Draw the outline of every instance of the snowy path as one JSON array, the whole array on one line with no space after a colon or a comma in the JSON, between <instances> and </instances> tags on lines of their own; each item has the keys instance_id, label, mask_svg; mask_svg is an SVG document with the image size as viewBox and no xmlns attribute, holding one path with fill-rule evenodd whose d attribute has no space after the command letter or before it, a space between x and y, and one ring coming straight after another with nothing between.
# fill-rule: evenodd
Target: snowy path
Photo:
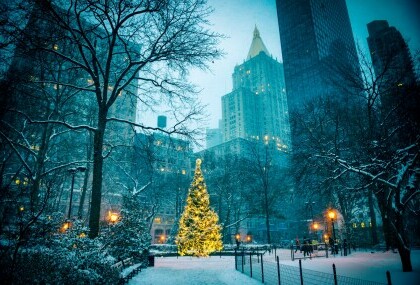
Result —
<instances>
[{"instance_id":1,"label":"snowy path","mask_svg":"<svg viewBox=\"0 0 420 285\"><path fill-rule=\"evenodd\" d=\"M128 283L131 285L212 285L237 285L241 284L252 285L261 283L235 270L234 257L219 257L215 256L209 258L177 257L156 258L155 263L155 267L150 267L143 270ZM336 264L338 275L346 276L359 279L386 283L386 278L385 271L390 270L393 285L416 285L420 284L420 250L412 250L412 263L414 272L408 273L402 273L399 255L391 252L356 252L346 257L336 256L337 257L307 259L302 261L302 268L309 269L321 272L332 273L332 263ZM282 260L281 263L287 265L298 266L298 261L288 261ZM269 262L270 256L268 255L265 260Z\"/></svg>"},{"instance_id":2,"label":"snowy path","mask_svg":"<svg viewBox=\"0 0 420 285\"><path fill-rule=\"evenodd\" d=\"M155 267L149 267L143 270L128 283L130 285L177 285L224 285L262 284L235 270L234 257L215 257L203 258L183 257L175 258L177 257L155 258Z\"/></svg>"}]
</instances>

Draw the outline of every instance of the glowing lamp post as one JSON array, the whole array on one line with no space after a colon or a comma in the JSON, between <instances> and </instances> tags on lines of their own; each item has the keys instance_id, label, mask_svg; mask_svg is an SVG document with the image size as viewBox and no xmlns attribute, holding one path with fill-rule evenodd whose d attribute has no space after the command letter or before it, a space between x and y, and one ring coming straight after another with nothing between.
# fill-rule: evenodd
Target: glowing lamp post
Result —
<instances>
[{"instance_id":1,"label":"glowing lamp post","mask_svg":"<svg viewBox=\"0 0 420 285\"><path fill-rule=\"evenodd\" d=\"M71 226L71 222L68 220L66 221L65 221L60 229L60 231L61 233L65 233Z\"/></svg>"},{"instance_id":2,"label":"glowing lamp post","mask_svg":"<svg viewBox=\"0 0 420 285\"><path fill-rule=\"evenodd\" d=\"M335 246L336 238L335 233L334 220L336 215L334 211L330 210L328 213L329 218L331 219L332 227L333 238L334 244Z\"/></svg>"},{"instance_id":3,"label":"glowing lamp post","mask_svg":"<svg viewBox=\"0 0 420 285\"><path fill-rule=\"evenodd\" d=\"M246 240L249 244L252 240L252 239L251 235L247 235Z\"/></svg>"},{"instance_id":4,"label":"glowing lamp post","mask_svg":"<svg viewBox=\"0 0 420 285\"><path fill-rule=\"evenodd\" d=\"M69 203L69 207L68 212L67 219L71 219L72 202L73 198L74 183L75 179L75 174L78 172L84 172L86 169L86 167L80 166L76 168L74 168L68 169L68 171L72 176L71 188L70 193Z\"/></svg>"},{"instance_id":5,"label":"glowing lamp post","mask_svg":"<svg viewBox=\"0 0 420 285\"><path fill-rule=\"evenodd\" d=\"M117 223L120 217L118 213L109 211L108 214L108 219L111 224L113 224Z\"/></svg>"},{"instance_id":6,"label":"glowing lamp post","mask_svg":"<svg viewBox=\"0 0 420 285\"><path fill-rule=\"evenodd\" d=\"M161 244L165 243L165 235L162 234L160 237L160 242Z\"/></svg>"},{"instance_id":7,"label":"glowing lamp post","mask_svg":"<svg viewBox=\"0 0 420 285\"><path fill-rule=\"evenodd\" d=\"M316 239L318 240L319 237L318 236L319 224L315 222L312 227L314 232L315 232Z\"/></svg>"},{"instance_id":8,"label":"glowing lamp post","mask_svg":"<svg viewBox=\"0 0 420 285\"><path fill-rule=\"evenodd\" d=\"M236 245L239 250L240 240L240 235L238 232L235 236L236 244Z\"/></svg>"}]
</instances>

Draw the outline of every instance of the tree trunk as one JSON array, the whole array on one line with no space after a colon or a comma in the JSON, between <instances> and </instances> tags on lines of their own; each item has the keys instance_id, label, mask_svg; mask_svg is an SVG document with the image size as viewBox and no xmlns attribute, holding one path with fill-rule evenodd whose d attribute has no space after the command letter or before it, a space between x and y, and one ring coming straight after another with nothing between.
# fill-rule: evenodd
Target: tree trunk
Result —
<instances>
[{"instance_id":1,"label":"tree trunk","mask_svg":"<svg viewBox=\"0 0 420 285\"><path fill-rule=\"evenodd\" d=\"M268 195L268 190L266 186L264 190L265 210L266 221L267 239L267 243L270 244L271 244L270 224L269 206Z\"/></svg>"},{"instance_id":2,"label":"tree trunk","mask_svg":"<svg viewBox=\"0 0 420 285\"><path fill-rule=\"evenodd\" d=\"M377 226L376 215L374 209L374 203L372 186L369 186L368 193L369 214L370 215L371 227L372 244L374 245L379 243L379 241L377 233Z\"/></svg>"},{"instance_id":3,"label":"tree trunk","mask_svg":"<svg viewBox=\"0 0 420 285\"><path fill-rule=\"evenodd\" d=\"M99 112L97 129L94 134L94 143L93 166L93 175L92 186L91 199L89 221L89 237L93 239L97 237L99 233L99 225L101 208L102 188L102 181L103 163L104 159L102 154L103 148L104 136L106 124L106 111L99 110Z\"/></svg>"},{"instance_id":4,"label":"tree trunk","mask_svg":"<svg viewBox=\"0 0 420 285\"><path fill-rule=\"evenodd\" d=\"M395 214L396 218L395 223L392 228L394 229L393 234L395 235L395 239L399 253L401 261L402 267L403 272L412 272L411 254L410 249L408 245L408 238L406 237L405 224L403 216L397 212Z\"/></svg>"},{"instance_id":5,"label":"tree trunk","mask_svg":"<svg viewBox=\"0 0 420 285\"><path fill-rule=\"evenodd\" d=\"M411 254L410 249L409 249L400 242L398 242L398 245L397 245L401 261L402 265L402 268L403 272L412 272Z\"/></svg>"},{"instance_id":6,"label":"tree trunk","mask_svg":"<svg viewBox=\"0 0 420 285\"><path fill-rule=\"evenodd\" d=\"M81 220L83 217L83 215L85 200L87 189L88 181L90 172L89 169L89 164L87 164L85 173L84 178L83 186L79 203L78 216L79 219ZM88 140L87 154L86 156L88 161L91 160L92 152L92 137L89 133Z\"/></svg>"}]
</instances>

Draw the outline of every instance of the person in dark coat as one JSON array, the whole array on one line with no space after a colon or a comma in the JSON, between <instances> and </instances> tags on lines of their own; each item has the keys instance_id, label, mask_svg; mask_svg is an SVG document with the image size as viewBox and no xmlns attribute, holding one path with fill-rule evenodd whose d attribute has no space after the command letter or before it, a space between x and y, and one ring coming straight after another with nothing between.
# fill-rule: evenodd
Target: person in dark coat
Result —
<instances>
[{"instance_id":1,"label":"person in dark coat","mask_svg":"<svg viewBox=\"0 0 420 285\"><path fill-rule=\"evenodd\" d=\"M295 244L296 247L295 252L296 253L299 248L300 251L300 242L298 237L296 237Z\"/></svg>"}]
</instances>

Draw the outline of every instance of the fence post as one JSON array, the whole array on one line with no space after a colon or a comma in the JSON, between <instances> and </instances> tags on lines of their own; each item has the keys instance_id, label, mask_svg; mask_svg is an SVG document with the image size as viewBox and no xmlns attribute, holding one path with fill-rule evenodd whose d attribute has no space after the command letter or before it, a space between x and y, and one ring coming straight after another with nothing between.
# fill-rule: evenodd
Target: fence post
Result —
<instances>
[{"instance_id":1,"label":"fence post","mask_svg":"<svg viewBox=\"0 0 420 285\"><path fill-rule=\"evenodd\" d=\"M333 263L332 267L333 267L334 282L335 285L339 284L337 282L337 280L336 267L334 263Z\"/></svg>"},{"instance_id":2,"label":"fence post","mask_svg":"<svg viewBox=\"0 0 420 285\"><path fill-rule=\"evenodd\" d=\"M386 271L387 281L387 285L392 285L391 278L391 276L390 271Z\"/></svg>"},{"instance_id":3,"label":"fence post","mask_svg":"<svg viewBox=\"0 0 420 285\"><path fill-rule=\"evenodd\" d=\"M237 265L237 250L236 247L234 251L235 261L235 270L238 270Z\"/></svg>"},{"instance_id":4,"label":"fence post","mask_svg":"<svg viewBox=\"0 0 420 285\"><path fill-rule=\"evenodd\" d=\"M291 247L291 260L294 261L294 249L292 244Z\"/></svg>"},{"instance_id":5,"label":"fence post","mask_svg":"<svg viewBox=\"0 0 420 285\"><path fill-rule=\"evenodd\" d=\"M264 273L263 260L263 256L261 253L261 265L262 279L262 283L264 283Z\"/></svg>"},{"instance_id":6,"label":"fence post","mask_svg":"<svg viewBox=\"0 0 420 285\"><path fill-rule=\"evenodd\" d=\"M327 259L328 257L328 247L327 243L325 243L326 257Z\"/></svg>"},{"instance_id":7,"label":"fence post","mask_svg":"<svg viewBox=\"0 0 420 285\"><path fill-rule=\"evenodd\" d=\"M299 269L300 275L301 285L303 285L303 277L302 268L301 259L299 259Z\"/></svg>"},{"instance_id":8,"label":"fence post","mask_svg":"<svg viewBox=\"0 0 420 285\"><path fill-rule=\"evenodd\" d=\"M274 245L275 261L277 257L276 250L276 246Z\"/></svg>"},{"instance_id":9,"label":"fence post","mask_svg":"<svg viewBox=\"0 0 420 285\"><path fill-rule=\"evenodd\" d=\"M244 250L242 250L242 258L241 262L242 266L242 273L244 273Z\"/></svg>"},{"instance_id":10,"label":"fence post","mask_svg":"<svg viewBox=\"0 0 420 285\"><path fill-rule=\"evenodd\" d=\"M251 259L249 259L250 265L250 276L252 279L252 254L250 251L249 256L250 254L249 258Z\"/></svg>"},{"instance_id":11,"label":"fence post","mask_svg":"<svg viewBox=\"0 0 420 285\"><path fill-rule=\"evenodd\" d=\"M279 258L277 255L276 259L277 263L277 267L278 281L278 285L281 285L280 273Z\"/></svg>"}]
</instances>

